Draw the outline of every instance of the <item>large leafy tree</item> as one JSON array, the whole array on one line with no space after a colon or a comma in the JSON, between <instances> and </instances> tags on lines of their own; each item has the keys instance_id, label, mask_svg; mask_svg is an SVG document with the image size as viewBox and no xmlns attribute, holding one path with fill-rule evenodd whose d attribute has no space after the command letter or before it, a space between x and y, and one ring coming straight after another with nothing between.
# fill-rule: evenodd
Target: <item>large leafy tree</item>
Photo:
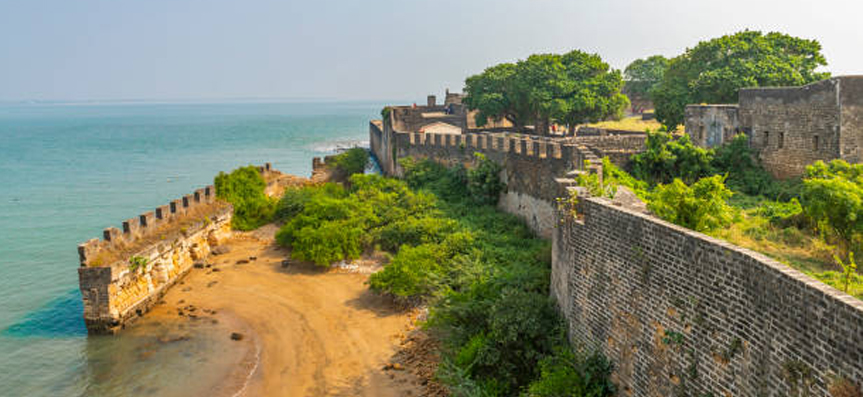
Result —
<instances>
[{"instance_id":1,"label":"large leafy tree","mask_svg":"<svg viewBox=\"0 0 863 397\"><path fill-rule=\"evenodd\" d=\"M818 41L798 38L786 34L773 32L765 34L758 31L744 31L701 42L683 54L671 60L662 80L653 90L651 95L655 105L657 118L669 128L674 128L683 122L685 105L693 103L732 103L736 101L739 88L770 86L799 86L827 78L829 74L816 71L818 67L827 65L826 59L821 53L821 46Z\"/></svg>"},{"instance_id":2,"label":"large leafy tree","mask_svg":"<svg viewBox=\"0 0 863 397\"><path fill-rule=\"evenodd\" d=\"M487 68L483 73L466 78L465 90L467 94L463 101L470 109L478 111L476 115L476 123L480 126L485 125L488 118L497 120L504 119L510 122L519 129L525 125L529 116L529 110L525 105L523 96L518 92L514 83L514 78L516 74L516 64L510 63L503 63Z\"/></svg>"},{"instance_id":3,"label":"large leafy tree","mask_svg":"<svg viewBox=\"0 0 863 397\"><path fill-rule=\"evenodd\" d=\"M629 104L629 100L621 91L624 85L621 73L617 70L613 70L596 54L589 54L575 50L563 55L561 59L569 79L573 84L571 93L566 99L566 106L559 118L563 122L569 125L572 133L576 125L586 122L595 122L603 120L609 117L619 117L621 113Z\"/></svg>"},{"instance_id":4,"label":"large leafy tree","mask_svg":"<svg viewBox=\"0 0 863 397\"><path fill-rule=\"evenodd\" d=\"M620 93L623 83L621 73L613 70L597 55L587 54L580 51L573 51L562 55L554 54L537 54L515 63L505 63L488 68L481 74L469 77L466 82L464 103L471 109L478 110L476 121L480 127L489 119L507 119L520 129L533 122L537 133L546 134L551 121L556 120L573 125L587 121L595 121L619 114L628 104L626 97Z\"/></svg>"},{"instance_id":5,"label":"large leafy tree","mask_svg":"<svg viewBox=\"0 0 863 397\"><path fill-rule=\"evenodd\" d=\"M624 91L631 100L635 111L642 111L644 102L652 100L651 93L654 87L658 85L662 80L669 63L668 59L660 55L655 55L644 59L638 59L629 64L624 71L624 76L625 84Z\"/></svg>"}]
</instances>

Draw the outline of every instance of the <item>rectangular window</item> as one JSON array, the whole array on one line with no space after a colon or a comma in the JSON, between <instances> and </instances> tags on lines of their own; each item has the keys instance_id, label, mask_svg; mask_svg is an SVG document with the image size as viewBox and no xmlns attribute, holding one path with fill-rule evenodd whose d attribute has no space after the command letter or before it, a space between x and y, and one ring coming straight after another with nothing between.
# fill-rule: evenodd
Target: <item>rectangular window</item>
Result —
<instances>
[{"instance_id":1,"label":"rectangular window","mask_svg":"<svg viewBox=\"0 0 863 397\"><path fill-rule=\"evenodd\" d=\"M784 132L780 132L778 136L778 148L783 148L784 144Z\"/></svg>"},{"instance_id":2,"label":"rectangular window","mask_svg":"<svg viewBox=\"0 0 863 397\"><path fill-rule=\"evenodd\" d=\"M813 150L819 150L819 138L816 134L813 138Z\"/></svg>"}]
</instances>

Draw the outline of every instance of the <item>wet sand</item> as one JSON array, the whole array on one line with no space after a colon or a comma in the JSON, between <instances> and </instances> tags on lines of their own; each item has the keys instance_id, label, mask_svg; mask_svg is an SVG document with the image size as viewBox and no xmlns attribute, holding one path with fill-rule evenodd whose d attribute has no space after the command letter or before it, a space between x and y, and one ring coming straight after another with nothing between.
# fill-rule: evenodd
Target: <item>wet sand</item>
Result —
<instances>
[{"instance_id":1,"label":"wet sand","mask_svg":"<svg viewBox=\"0 0 863 397\"><path fill-rule=\"evenodd\" d=\"M210 256L206 262L212 267L196 268L180 284L175 286L147 316L157 318L184 318L188 321L217 321L235 328L243 337L235 342L227 331L224 336L226 343L246 344L248 350L245 359L214 395L277 396L414 396L422 394L423 388L417 378L408 371L384 369L394 358L400 342L411 327L411 319L408 312L393 307L389 301L370 292L365 284L370 268L326 270L312 265L295 264L283 269L281 263L289 254L273 243L274 226L270 225L251 233L238 233L224 245L231 247L228 253Z\"/></svg>"}]
</instances>

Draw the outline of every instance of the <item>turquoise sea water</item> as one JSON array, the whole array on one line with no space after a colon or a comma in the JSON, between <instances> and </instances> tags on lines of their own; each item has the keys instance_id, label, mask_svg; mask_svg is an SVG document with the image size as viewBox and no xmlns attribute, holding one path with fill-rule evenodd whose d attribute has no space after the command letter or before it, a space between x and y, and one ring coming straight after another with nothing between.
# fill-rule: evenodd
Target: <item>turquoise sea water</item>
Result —
<instances>
[{"instance_id":1,"label":"turquoise sea water","mask_svg":"<svg viewBox=\"0 0 863 397\"><path fill-rule=\"evenodd\" d=\"M133 332L117 337L87 337L81 316L82 307L77 289L77 243L100 236L103 227L120 226L120 222L211 183L214 174L244 165L270 162L281 171L302 175L311 173L311 157L331 153L338 147L365 143L368 139L368 120L378 114L382 104L369 102L321 103L92 104L0 104L0 396L145 395L192 395L206 390L208 378L219 374L210 365L215 354L232 355L206 336L174 344L142 359L141 349L151 344L152 332ZM182 386L188 378L204 379L194 386Z\"/></svg>"}]
</instances>

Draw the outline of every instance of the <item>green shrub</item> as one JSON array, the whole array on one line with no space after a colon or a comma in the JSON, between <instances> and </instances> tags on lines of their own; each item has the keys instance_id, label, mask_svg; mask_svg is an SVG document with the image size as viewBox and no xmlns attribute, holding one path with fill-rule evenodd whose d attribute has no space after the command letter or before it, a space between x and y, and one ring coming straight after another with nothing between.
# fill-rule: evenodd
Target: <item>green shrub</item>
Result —
<instances>
[{"instance_id":1,"label":"green shrub","mask_svg":"<svg viewBox=\"0 0 863 397\"><path fill-rule=\"evenodd\" d=\"M673 223L701 232L709 232L728 225L732 222L734 215L734 210L726 203L733 193L724 186L722 176L716 175L711 177L703 178L689 187L679 179L675 179L671 184L657 186L652 196L652 200L648 204L648 208L661 218Z\"/></svg>"},{"instance_id":2,"label":"green shrub","mask_svg":"<svg viewBox=\"0 0 863 397\"><path fill-rule=\"evenodd\" d=\"M500 179L501 166L494 162L488 159L482 153L475 153L476 165L467 171L467 180L468 192L477 203L489 205L494 205L498 203L499 196L505 185Z\"/></svg>"},{"instance_id":3,"label":"green shrub","mask_svg":"<svg viewBox=\"0 0 863 397\"><path fill-rule=\"evenodd\" d=\"M561 347L552 355L547 356L539 362L540 377L529 385L527 396L533 397L561 397L568 396L601 397L614 395L616 388L609 378L614 366L601 354L597 352L584 355L576 355L569 347Z\"/></svg>"},{"instance_id":4,"label":"green shrub","mask_svg":"<svg viewBox=\"0 0 863 397\"><path fill-rule=\"evenodd\" d=\"M275 202L265 194L266 183L257 168L253 166L247 166L235 170L228 174L221 172L215 177L215 185L217 197L231 203L234 209L232 221L232 227L239 230L253 230L271 221L275 211Z\"/></svg>"},{"instance_id":5,"label":"green shrub","mask_svg":"<svg viewBox=\"0 0 863 397\"><path fill-rule=\"evenodd\" d=\"M758 210L758 214L765 217L773 224L780 227L801 226L803 222L802 218L803 210L798 200L795 198L787 202L781 202L769 201L763 202Z\"/></svg>"},{"instance_id":6,"label":"green shrub","mask_svg":"<svg viewBox=\"0 0 863 397\"><path fill-rule=\"evenodd\" d=\"M863 165L857 164L851 165L842 160L834 160L828 165L820 161L806 168L806 176L803 182L802 202L804 211L823 232L838 237L843 249L859 252L861 245L861 233L863 233Z\"/></svg>"},{"instance_id":7,"label":"green shrub","mask_svg":"<svg viewBox=\"0 0 863 397\"><path fill-rule=\"evenodd\" d=\"M376 175L356 174L350 178L351 190L347 192L339 186L332 184L298 189L287 194L280 204L283 213L291 217L275 236L279 244L291 248L295 258L326 266L338 260L357 258L361 253L377 244L382 244L395 251L398 245L416 237L414 244L433 239L423 234L435 230L442 235L446 230L446 222L418 221L420 217L434 214L435 199L431 194L411 191L404 182Z\"/></svg>"},{"instance_id":8,"label":"green shrub","mask_svg":"<svg viewBox=\"0 0 863 397\"><path fill-rule=\"evenodd\" d=\"M712 170L710 164L713 157L713 151L695 146L687 135L676 138L665 132L664 131L648 132L645 151L632 156L631 163L633 175L642 180L652 184L669 183L677 178L681 179L686 183L693 183L700 178L710 175Z\"/></svg>"},{"instance_id":9,"label":"green shrub","mask_svg":"<svg viewBox=\"0 0 863 397\"><path fill-rule=\"evenodd\" d=\"M347 177L356 174L360 174L364 172L369 160L369 154L367 150L363 148L351 148L340 154L333 156L331 160L340 172Z\"/></svg>"}]
</instances>

